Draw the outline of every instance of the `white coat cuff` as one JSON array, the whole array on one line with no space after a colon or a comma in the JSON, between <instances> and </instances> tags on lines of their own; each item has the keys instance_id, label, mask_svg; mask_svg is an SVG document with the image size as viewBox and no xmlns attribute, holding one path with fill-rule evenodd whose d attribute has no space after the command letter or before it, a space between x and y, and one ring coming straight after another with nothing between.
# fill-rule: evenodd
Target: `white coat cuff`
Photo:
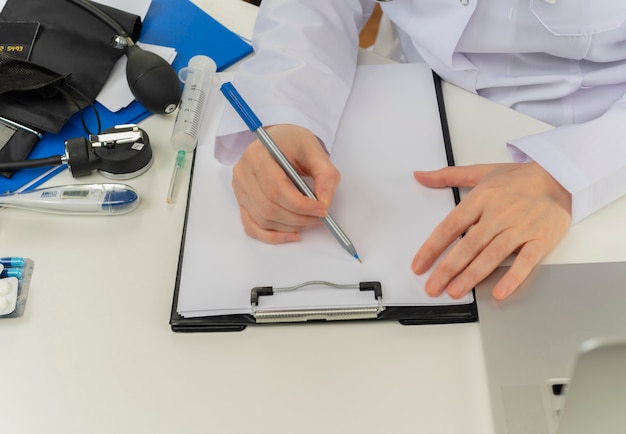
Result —
<instances>
[{"instance_id":1,"label":"white coat cuff","mask_svg":"<svg viewBox=\"0 0 626 434\"><path fill-rule=\"evenodd\" d=\"M508 148L514 161L519 162L535 161L551 174L572 196L572 224L579 221L623 195L626 188L626 147L622 138L624 131L621 135L613 128L615 119L608 119L611 115L585 124L563 126L546 132L510 141Z\"/></svg>"},{"instance_id":2,"label":"white coat cuff","mask_svg":"<svg viewBox=\"0 0 626 434\"><path fill-rule=\"evenodd\" d=\"M590 208L589 185L582 179L574 174L578 172L577 166L569 164L563 157L560 152L552 147L549 142L546 142L540 138L532 136L532 141L528 138L519 139L508 144L513 161L518 162L529 162L534 161L538 163L572 195L572 206L571 210L572 220L572 224L580 220L592 212Z\"/></svg>"}]
</instances>

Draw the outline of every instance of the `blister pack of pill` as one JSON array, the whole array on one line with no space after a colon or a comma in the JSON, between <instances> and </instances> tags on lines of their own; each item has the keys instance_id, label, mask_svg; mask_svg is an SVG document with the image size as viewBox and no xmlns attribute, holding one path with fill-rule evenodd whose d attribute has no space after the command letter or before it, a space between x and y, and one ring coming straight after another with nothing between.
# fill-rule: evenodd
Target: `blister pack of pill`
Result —
<instances>
[{"instance_id":1,"label":"blister pack of pill","mask_svg":"<svg viewBox=\"0 0 626 434\"><path fill-rule=\"evenodd\" d=\"M21 317L24 313L34 267L34 263L32 259L19 257L0 257L0 319Z\"/></svg>"}]
</instances>

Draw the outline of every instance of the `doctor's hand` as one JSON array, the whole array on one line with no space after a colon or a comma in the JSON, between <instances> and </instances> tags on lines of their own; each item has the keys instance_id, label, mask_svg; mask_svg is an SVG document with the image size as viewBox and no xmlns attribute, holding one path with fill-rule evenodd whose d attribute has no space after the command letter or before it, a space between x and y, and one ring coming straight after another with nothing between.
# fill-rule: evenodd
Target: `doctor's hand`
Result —
<instances>
[{"instance_id":1,"label":"doctor's hand","mask_svg":"<svg viewBox=\"0 0 626 434\"><path fill-rule=\"evenodd\" d=\"M245 231L249 236L267 243L276 244L298 240L301 231L323 224L320 218L325 217L340 179L340 174L330 161L327 154L314 134L304 128L293 125L281 124L264 128L269 134L299 174L313 178L313 191L319 200L313 200L301 194L258 139L251 143L233 169L232 185L240 208L240 215Z\"/></svg>"},{"instance_id":2,"label":"doctor's hand","mask_svg":"<svg viewBox=\"0 0 626 434\"><path fill-rule=\"evenodd\" d=\"M466 233L447 253L435 267L426 283L426 293L435 297L446 291L452 298L461 298L485 278L510 254L517 252L512 265L493 289L493 296L497 299L504 299L514 292L543 257L551 251L568 230L571 220L571 195L537 163L479 165L463 167L448 167L430 172L415 172L414 177L422 184L429 187L474 187L435 229L419 250L413 260L412 269L417 274L424 274L443 253L461 234Z\"/></svg>"}]
</instances>

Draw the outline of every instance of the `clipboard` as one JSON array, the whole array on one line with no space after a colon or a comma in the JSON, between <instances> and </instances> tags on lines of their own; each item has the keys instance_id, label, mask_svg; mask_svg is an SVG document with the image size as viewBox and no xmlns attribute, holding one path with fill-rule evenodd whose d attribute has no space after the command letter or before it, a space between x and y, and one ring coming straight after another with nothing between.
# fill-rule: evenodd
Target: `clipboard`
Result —
<instances>
[{"instance_id":1,"label":"clipboard","mask_svg":"<svg viewBox=\"0 0 626 434\"><path fill-rule=\"evenodd\" d=\"M220 165L213 158L214 129L210 128L194 154L191 180L170 318L171 329L176 332L240 331L251 325L348 320L394 320L404 325L474 322L479 318L473 291L463 300L453 300L445 295L434 300L425 295L423 289L424 276L415 276L410 270L410 261L417 248L434 227L460 200L457 189L432 190L418 185L412 178L413 169L431 169L454 164L440 80L426 65L412 64L359 66L352 91L341 122L332 156L343 176L330 211L354 242L363 259L362 268L339 247L330 233L323 228L306 232L298 243L272 246L251 239L244 234L239 219L239 211L230 186L230 168ZM383 179L379 187L362 185L363 176L376 179L377 167L388 167L400 163L399 173ZM217 94L211 94L208 113L215 124L227 107ZM406 226L407 235L412 232L410 221L418 216L415 240L387 235L399 232L397 226ZM378 114L381 130L359 112L368 102ZM410 149L410 162L392 146L398 141L399 150ZM389 128L390 151L385 152L385 128ZM407 203L406 208L392 209L393 200ZM348 143L365 143L362 149L350 149ZM367 143L372 135L378 135L378 143ZM239 261L234 267L228 259Z\"/></svg>"}]
</instances>

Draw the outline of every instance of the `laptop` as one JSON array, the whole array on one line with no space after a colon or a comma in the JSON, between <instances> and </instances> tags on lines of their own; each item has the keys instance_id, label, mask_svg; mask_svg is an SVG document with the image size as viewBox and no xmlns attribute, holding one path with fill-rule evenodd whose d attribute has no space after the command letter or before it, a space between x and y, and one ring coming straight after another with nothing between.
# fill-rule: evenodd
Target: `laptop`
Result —
<instances>
[{"instance_id":1,"label":"laptop","mask_svg":"<svg viewBox=\"0 0 626 434\"><path fill-rule=\"evenodd\" d=\"M508 268L502 266L476 288L481 335L496 434L608 434L626 432L626 262L605 263L542 265L537 267L521 288L506 301L498 302L491 298L491 289Z\"/></svg>"}]
</instances>

